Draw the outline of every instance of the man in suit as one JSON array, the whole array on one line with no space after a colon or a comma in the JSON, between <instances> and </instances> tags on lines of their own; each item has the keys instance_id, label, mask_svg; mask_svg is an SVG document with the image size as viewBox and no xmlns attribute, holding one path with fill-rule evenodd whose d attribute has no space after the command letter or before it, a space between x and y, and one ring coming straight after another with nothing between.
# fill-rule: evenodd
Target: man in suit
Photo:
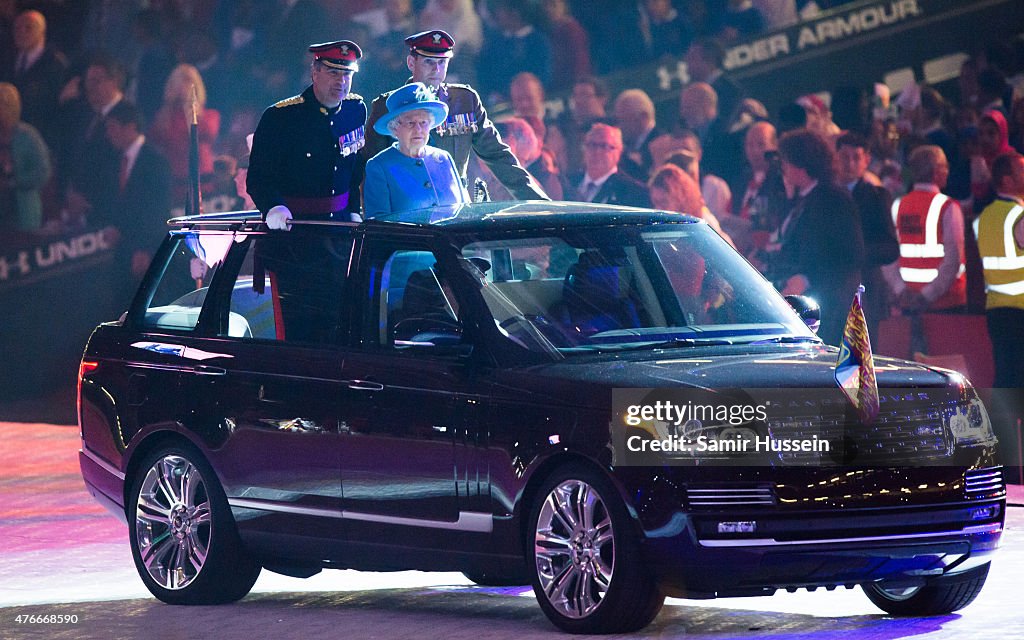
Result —
<instances>
[{"instance_id":1,"label":"man in suit","mask_svg":"<svg viewBox=\"0 0 1024 640\"><path fill-rule=\"evenodd\" d=\"M623 133L624 152L619 166L623 172L640 181L647 181L652 165L650 143L663 133L657 129L654 104L647 93L639 89L628 89L620 94L615 100L613 110L616 125Z\"/></svg>"},{"instance_id":2,"label":"man in suit","mask_svg":"<svg viewBox=\"0 0 1024 640\"><path fill-rule=\"evenodd\" d=\"M449 112L447 120L432 130L428 144L446 151L453 157L461 178L465 181L470 153L474 152L517 200L549 199L538 184L520 164L499 135L474 89L467 84L445 83L449 63L454 53L454 39L441 29L413 34L404 40L409 50L406 61L412 76L407 82L421 82L433 91L439 100L448 104ZM391 91L374 98L366 125L366 157L370 158L391 145L391 139L375 132L374 125L387 111L386 101Z\"/></svg>"},{"instance_id":3,"label":"man in suit","mask_svg":"<svg viewBox=\"0 0 1024 640\"><path fill-rule=\"evenodd\" d=\"M46 20L41 12L34 10L25 10L18 15L14 23L14 41L16 52L9 69L0 70L0 79L12 81L22 98L22 119L37 128L49 147L54 148L58 142L53 114L58 104L58 97L67 74L68 63L63 54L46 43Z\"/></svg>"},{"instance_id":4,"label":"man in suit","mask_svg":"<svg viewBox=\"0 0 1024 640\"><path fill-rule=\"evenodd\" d=\"M111 110L124 99L125 73L123 67L113 58L101 55L90 61L83 78L84 96L66 106L62 119L64 123L64 142L61 146L61 170L66 178L66 209L73 215L83 217L102 216L117 195L119 154L106 136L104 123Z\"/></svg>"},{"instance_id":5,"label":"man in suit","mask_svg":"<svg viewBox=\"0 0 1024 640\"><path fill-rule=\"evenodd\" d=\"M879 185L869 182L865 177L870 159L866 138L857 132L848 132L837 139L837 183L849 191L858 209L864 241L863 283L865 287L863 305L870 336L873 341L877 338L878 323L888 315L888 288L881 271L882 265L893 263L899 258L899 244L890 211L891 199L887 190Z\"/></svg>"},{"instance_id":6,"label":"man in suit","mask_svg":"<svg viewBox=\"0 0 1024 640\"><path fill-rule=\"evenodd\" d=\"M141 279L166 230L165 224L171 208L170 166L160 152L147 143L141 132L141 114L135 106L122 100L108 114L104 124L107 138L118 153L119 162L117 195L104 221L112 225L118 230L120 238L118 252L122 282L130 292Z\"/></svg>"},{"instance_id":7,"label":"man in suit","mask_svg":"<svg viewBox=\"0 0 1024 640\"><path fill-rule=\"evenodd\" d=\"M687 50L684 57L691 82L705 82L713 88L718 98L718 112L722 121L722 128L728 128L745 93L739 84L724 74L723 69L725 50L715 38L705 38L696 39Z\"/></svg>"},{"instance_id":8,"label":"man in suit","mask_svg":"<svg viewBox=\"0 0 1024 640\"><path fill-rule=\"evenodd\" d=\"M846 190L834 184L832 175L833 153L831 146L817 134L804 128L784 134L779 141L783 177L787 190L793 196L793 206L782 223L778 244L771 265L770 275L783 294L810 295L821 305L821 324L818 334L828 345L839 345L849 306L861 280L864 246L859 216L852 198Z\"/></svg>"},{"instance_id":9,"label":"man in suit","mask_svg":"<svg viewBox=\"0 0 1024 640\"><path fill-rule=\"evenodd\" d=\"M618 128L602 123L595 123L584 137L583 145L584 175L572 178L569 186L575 190L575 199L579 201L641 207L650 207L650 201L645 185L617 170L623 150L622 133Z\"/></svg>"},{"instance_id":10,"label":"man in suit","mask_svg":"<svg viewBox=\"0 0 1024 640\"><path fill-rule=\"evenodd\" d=\"M719 99L716 91L709 83L698 81L687 85L680 90L678 128L689 129L696 133L705 152L702 164L707 172L720 176L728 182L734 181L742 163L742 133L730 133L725 125L725 121L720 115Z\"/></svg>"}]
</instances>

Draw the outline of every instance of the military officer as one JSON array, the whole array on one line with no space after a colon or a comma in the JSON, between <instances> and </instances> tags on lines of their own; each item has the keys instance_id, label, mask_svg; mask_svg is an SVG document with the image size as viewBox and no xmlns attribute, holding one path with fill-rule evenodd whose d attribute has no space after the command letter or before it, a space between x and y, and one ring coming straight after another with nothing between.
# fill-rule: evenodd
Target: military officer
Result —
<instances>
[{"instance_id":1,"label":"military officer","mask_svg":"<svg viewBox=\"0 0 1024 640\"><path fill-rule=\"evenodd\" d=\"M523 200L549 199L540 186L521 165L501 138L487 114L476 91L468 85L445 82L449 62L453 55L454 39L447 33L438 29L410 35L404 42L410 48L406 64L413 76L407 82L420 82L428 86L439 100L447 104L449 112L447 119L432 130L428 144L448 152L454 159L461 178L465 181L470 152L474 151L515 198ZM374 125L388 110L385 102L392 91L379 96L373 101L367 127L366 157L372 157L392 144L390 138L374 131Z\"/></svg>"},{"instance_id":2,"label":"military officer","mask_svg":"<svg viewBox=\"0 0 1024 640\"><path fill-rule=\"evenodd\" d=\"M268 226L276 229L287 228L290 219L357 219L360 206L359 186L362 180L365 158L359 152L364 145L365 104L360 96L350 92L353 77L363 52L353 41L340 41L312 45L311 84L299 95L281 101L266 109L260 120L253 139L246 186L257 208L264 213Z\"/></svg>"}]
</instances>

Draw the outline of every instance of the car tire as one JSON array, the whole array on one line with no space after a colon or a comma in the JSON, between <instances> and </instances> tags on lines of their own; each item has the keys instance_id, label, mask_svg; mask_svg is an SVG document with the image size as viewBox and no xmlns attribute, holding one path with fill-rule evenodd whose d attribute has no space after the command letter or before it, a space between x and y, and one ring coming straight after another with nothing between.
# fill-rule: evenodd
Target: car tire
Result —
<instances>
[{"instance_id":1,"label":"car tire","mask_svg":"<svg viewBox=\"0 0 1024 640\"><path fill-rule=\"evenodd\" d=\"M923 586L903 589L885 587L885 582L872 583L863 585L863 590L871 602L887 613L898 616L930 616L947 614L965 607L975 599L981 590L986 580L990 565L988 563L962 573L935 578Z\"/></svg>"},{"instance_id":2,"label":"car tire","mask_svg":"<svg viewBox=\"0 0 1024 640\"><path fill-rule=\"evenodd\" d=\"M154 596L168 604L195 605L221 604L238 600L249 592L259 575L261 567L244 551L224 493L212 469L200 453L191 446L172 445L157 449L144 457L132 482L127 513L131 550L136 567L145 585Z\"/></svg>"},{"instance_id":3,"label":"car tire","mask_svg":"<svg viewBox=\"0 0 1024 640\"><path fill-rule=\"evenodd\" d=\"M542 485L530 515L526 546L533 587L540 606L549 619L559 628L570 633L622 633L638 630L650 623L660 610L665 599L656 582L642 562L638 532L618 493L606 476L586 466L574 464L558 469Z\"/></svg>"}]
</instances>

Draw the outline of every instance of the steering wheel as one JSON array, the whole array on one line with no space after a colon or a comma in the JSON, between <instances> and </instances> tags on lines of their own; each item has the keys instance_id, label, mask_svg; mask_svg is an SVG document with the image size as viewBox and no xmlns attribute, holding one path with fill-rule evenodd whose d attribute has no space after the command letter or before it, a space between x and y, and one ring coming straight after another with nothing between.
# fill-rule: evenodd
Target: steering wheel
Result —
<instances>
[{"instance_id":1,"label":"steering wheel","mask_svg":"<svg viewBox=\"0 0 1024 640\"><path fill-rule=\"evenodd\" d=\"M414 338L424 334L432 334L461 335L462 327L460 323L445 313L438 313L433 315L415 316L403 319L396 323L392 329L392 335L395 339L415 341Z\"/></svg>"},{"instance_id":2,"label":"steering wheel","mask_svg":"<svg viewBox=\"0 0 1024 640\"><path fill-rule=\"evenodd\" d=\"M506 333L510 338L526 348L530 348L529 343L535 343L539 341L538 333L556 346L564 346L571 343L563 330L552 322L546 316L535 314L515 314L498 323L498 327Z\"/></svg>"}]
</instances>

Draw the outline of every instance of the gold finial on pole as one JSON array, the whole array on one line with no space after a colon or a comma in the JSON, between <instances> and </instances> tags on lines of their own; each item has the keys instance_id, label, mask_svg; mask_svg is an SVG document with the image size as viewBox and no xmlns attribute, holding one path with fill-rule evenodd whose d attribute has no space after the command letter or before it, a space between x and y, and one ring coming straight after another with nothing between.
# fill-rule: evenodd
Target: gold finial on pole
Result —
<instances>
[{"instance_id":1,"label":"gold finial on pole","mask_svg":"<svg viewBox=\"0 0 1024 640\"><path fill-rule=\"evenodd\" d=\"M195 84L190 85L192 89L191 93L192 97L191 102L191 125L198 125L198 93Z\"/></svg>"}]
</instances>

